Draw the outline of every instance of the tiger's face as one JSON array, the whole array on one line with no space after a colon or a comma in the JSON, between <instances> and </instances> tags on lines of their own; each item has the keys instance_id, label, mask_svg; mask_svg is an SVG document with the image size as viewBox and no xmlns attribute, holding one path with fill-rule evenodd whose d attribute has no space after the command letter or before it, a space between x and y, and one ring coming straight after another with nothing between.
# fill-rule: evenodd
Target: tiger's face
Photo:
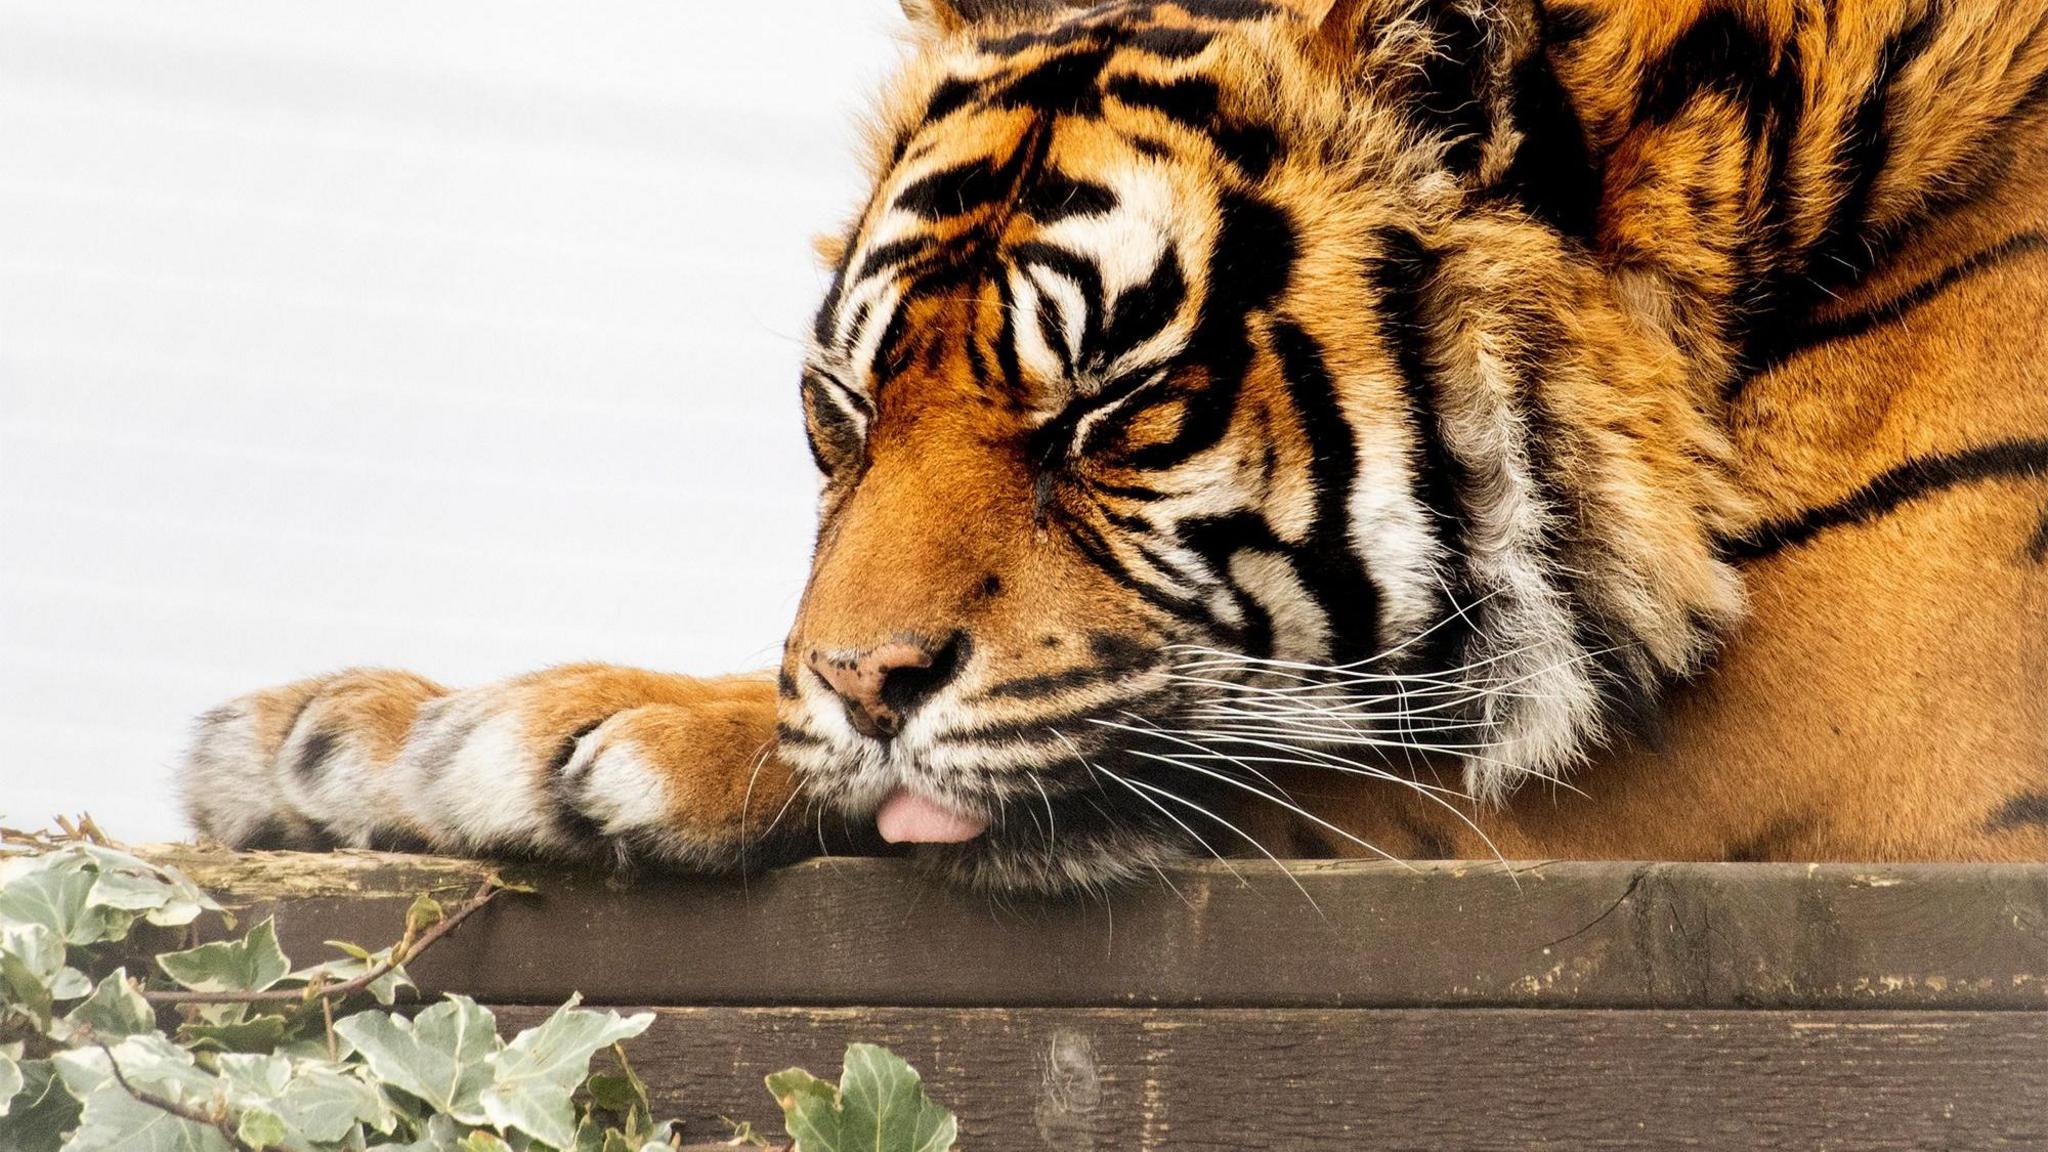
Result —
<instances>
[{"instance_id":1,"label":"tiger's face","mask_svg":"<svg viewBox=\"0 0 2048 1152\"><path fill-rule=\"evenodd\" d=\"M1180 854L1242 847L1234 807L1288 801L1262 768L1284 764L1379 776L1432 755L1500 765L1572 754L1599 710L1582 636L1541 571L1517 572L1517 518L1542 520L1532 463L1490 440L1516 431L1423 394L1470 334L1424 307L1441 276L1422 238L1456 225L1466 193L1397 84L1364 84L1314 15L1259 0L1000 5L987 17L960 0L924 15L934 27L889 104L873 193L842 244L806 357L801 400L825 491L813 573L781 667L780 747L815 805L879 827L971 884L1056 890L1129 877ZM1495 501L1482 515L1449 488L1451 470ZM1509 254L1535 226L1509 219L1493 242ZM1413 330L1441 323L1435 345Z\"/></svg>"}]
</instances>

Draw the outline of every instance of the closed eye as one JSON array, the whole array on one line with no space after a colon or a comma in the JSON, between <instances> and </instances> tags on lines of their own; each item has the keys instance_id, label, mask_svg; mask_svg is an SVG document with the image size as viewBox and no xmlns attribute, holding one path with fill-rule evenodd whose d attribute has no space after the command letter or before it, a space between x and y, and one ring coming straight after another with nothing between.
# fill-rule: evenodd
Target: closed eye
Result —
<instances>
[{"instance_id":1,"label":"closed eye","mask_svg":"<svg viewBox=\"0 0 2048 1152\"><path fill-rule=\"evenodd\" d=\"M1160 366L1122 377L1101 390L1075 399L1061 412L1034 432L1027 449L1038 470L1034 487L1034 520L1042 525L1061 480L1067 475L1066 463L1098 449L1101 439L1115 429L1117 416L1132 414L1158 399L1170 375L1169 366Z\"/></svg>"},{"instance_id":2,"label":"closed eye","mask_svg":"<svg viewBox=\"0 0 2048 1152\"><path fill-rule=\"evenodd\" d=\"M1064 410L1033 433L1029 455L1042 467L1055 467L1063 460L1088 454L1098 448L1100 436L1107 430L1106 420L1118 413L1128 413L1154 401L1170 374L1169 366L1157 366L1121 377L1098 391L1074 399Z\"/></svg>"}]
</instances>

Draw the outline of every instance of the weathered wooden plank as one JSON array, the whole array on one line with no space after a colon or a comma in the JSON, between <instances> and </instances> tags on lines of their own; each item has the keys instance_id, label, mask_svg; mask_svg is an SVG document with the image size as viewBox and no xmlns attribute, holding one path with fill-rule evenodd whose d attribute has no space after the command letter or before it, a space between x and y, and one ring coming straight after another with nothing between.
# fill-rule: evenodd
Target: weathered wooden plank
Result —
<instances>
[{"instance_id":1,"label":"weathered wooden plank","mask_svg":"<svg viewBox=\"0 0 2048 1152\"><path fill-rule=\"evenodd\" d=\"M1347 862L1186 867L1169 873L1176 892L1159 886L1121 893L1114 900L1019 907L945 889L894 860L815 861L740 884L654 876L626 886L591 874L526 872L542 892L493 907L415 967L422 983L504 1003L551 1004L578 990L593 1002L693 1005L1605 1007L2048 1009L2048 865L1818 866L1588 863L1391 865ZM365 855L233 857L183 851L158 852L249 910L279 909L286 942L307 958L329 937L375 942L392 936L413 891L467 889L484 873L477 863Z\"/></svg>"},{"instance_id":2,"label":"weathered wooden plank","mask_svg":"<svg viewBox=\"0 0 2048 1152\"><path fill-rule=\"evenodd\" d=\"M717 1134L719 1114L781 1132L760 1077L791 1064L834 1077L846 1042L884 1042L920 1069L934 1095L963 1119L963 1148L984 1152L1288 1149L1292 1152L1490 1150L1825 1149L1836 1152L2048 1147L2048 1013L2027 1013L1062 1009L913 1009L853 1010L671 1009L632 1047L637 1067L657 1089L666 1114L690 1116L692 1138ZM501 1009L501 1017L522 1027L543 1015L531 1009Z\"/></svg>"}]
</instances>

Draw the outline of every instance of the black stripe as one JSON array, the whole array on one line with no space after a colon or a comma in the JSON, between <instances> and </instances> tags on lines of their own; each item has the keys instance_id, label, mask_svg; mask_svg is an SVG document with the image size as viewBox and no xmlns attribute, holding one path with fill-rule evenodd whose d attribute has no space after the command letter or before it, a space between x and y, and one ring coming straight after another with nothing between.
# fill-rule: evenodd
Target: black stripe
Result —
<instances>
[{"instance_id":1,"label":"black stripe","mask_svg":"<svg viewBox=\"0 0 2048 1152\"><path fill-rule=\"evenodd\" d=\"M1269 0L1173 0L1174 5L1195 16L1222 21L1255 21L1272 15L1279 9Z\"/></svg>"},{"instance_id":2,"label":"black stripe","mask_svg":"<svg viewBox=\"0 0 2048 1152\"><path fill-rule=\"evenodd\" d=\"M300 780L309 784L315 781L322 775L327 764L338 749L338 740L334 734L324 731L315 731L309 735L300 747L299 754L292 765L292 772Z\"/></svg>"},{"instance_id":3,"label":"black stripe","mask_svg":"<svg viewBox=\"0 0 2048 1152\"><path fill-rule=\"evenodd\" d=\"M1482 96L1480 72L1490 65L1486 33L1479 20L1462 6L1437 7L1426 18L1432 34L1431 50L1420 68L1420 89L1412 102L1429 130L1450 142L1444 154L1445 164L1455 173L1466 176L1477 172L1485 140L1492 131L1492 113Z\"/></svg>"},{"instance_id":4,"label":"black stripe","mask_svg":"<svg viewBox=\"0 0 2048 1152\"><path fill-rule=\"evenodd\" d=\"M1320 345L1292 321L1276 321L1272 327L1272 339L1292 399L1311 447L1311 469L1317 497L1317 512L1308 540L1295 551L1296 567L1329 621L1333 656L1340 661L1371 656L1380 647L1380 591L1365 568L1350 535L1350 506L1357 475L1357 441L1349 420L1340 405Z\"/></svg>"},{"instance_id":5,"label":"black stripe","mask_svg":"<svg viewBox=\"0 0 2048 1152\"><path fill-rule=\"evenodd\" d=\"M858 270L850 279L855 284L863 283L872 277L885 271L893 273L930 254L933 248L932 238L928 236L916 236L891 242L872 249L863 258ZM821 332L820 340L829 340L832 331L826 329ZM835 285L834 299L841 289Z\"/></svg>"},{"instance_id":6,"label":"black stripe","mask_svg":"<svg viewBox=\"0 0 2048 1152\"><path fill-rule=\"evenodd\" d=\"M1284 147L1277 133L1264 125L1220 122L1211 128L1208 135L1224 159L1235 166L1254 182L1262 181L1283 152Z\"/></svg>"},{"instance_id":7,"label":"black stripe","mask_svg":"<svg viewBox=\"0 0 2048 1152\"><path fill-rule=\"evenodd\" d=\"M1503 191L1519 200L1531 213L1569 237L1590 242L1596 226L1603 179L1601 169L1592 156L1579 118L1546 53L1539 46L1517 67L1513 79L1512 114L1522 139L1503 182ZM1561 18L1555 14L1544 15L1546 33L1555 43Z\"/></svg>"},{"instance_id":8,"label":"black stripe","mask_svg":"<svg viewBox=\"0 0 2048 1152\"><path fill-rule=\"evenodd\" d=\"M1892 143L1891 94L1899 73L1921 55L1934 40L1944 0L1931 0L1916 19L1890 36L1880 52L1873 77L1837 144L1834 171L1846 174L1849 181L1806 265L1827 284L1836 284L1859 278L1870 269L1865 223L1874 186L1889 161Z\"/></svg>"},{"instance_id":9,"label":"black stripe","mask_svg":"<svg viewBox=\"0 0 2048 1152\"><path fill-rule=\"evenodd\" d=\"M1547 3L1540 6L1544 44L1553 49L1567 48L1591 34L1602 21L1602 15L1593 8Z\"/></svg>"},{"instance_id":10,"label":"black stripe","mask_svg":"<svg viewBox=\"0 0 2048 1152\"><path fill-rule=\"evenodd\" d=\"M1792 356L1822 345L1855 337L1904 319L1908 314L1935 299L1956 284L2016 257L2048 250L2048 234L2024 231L1950 266L1928 280L1879 304L1827 320L1792 328L1793 335L1772 349L1772 357L1759 363L1752 376L1779 366Z\"/></svg>"},{"instance_id":11,"label":"black stripe","mask_svg":"<svg viewBox=\"0 0 2048 1152\"><path fill-rule=\"evenodd\" d=\"M548 780L551 822L561 834L573 843L596 845L605 839L602 827L589 815L577 807L575 801L575 785L580 782L569 780L563 772L581 740L596 730L608 716L586 724L565 738L558 746L550 761Z\"/></svg>"},{"instance_id":12,"label":"black stripe","mask_svg":"<svg viewBox=\"0 0 2048 1152\"><path fill-rule=\"evenodd\" d=\"M1154 110L1187 127L1206 133L1217 114L1219 98L1218 88L1212 81L1191 77L1165 82L1134 75L1121 75L1108 83L1109 94L1126 105Z\"/></svg>"},{"instance_id":13,"label":"black stripe","mask_svg":"<svg viewBox=\"0 0 2048 1152\"><path fill-rule=\"evenodd\" d=\"M1198 55L1207 49L1214 40L1214 33L1192 28L1151 26L1137 30L1127 39L1130 45L1142 51L1171 60L1184 60Z\"/></svg>"},{"instance_id":14,"label":"black stripe","mask_svg":"<svg viewBox=\"0 0 2048 1152\"><path fill-rule=\"evenodd\" d=\"M1111 315L1092 342L1083 346L1083 356L1094 368L1106 367L1162 332L1175 320L1187 298L1187 284L1178 255L1169 246L1146 282L1127 289L1118 297Z\"/></svg>"},{"instance_id":15,"label":"black stripe","mask_svg":"<svg viewBox=\"0 0 2048 1152\"><path fill-rule=\"evenodd\" d=\"M1942 490L1980 480L2006 477L2041 478L2048 475L2048 438L1994 443L1943 456L1915 459L1895 466L1851 494L1779 522L1763 525L1742 537L1725 542L1725 553L1734 559L1757 559L1806 542L1826 529L1882 518L1903 505Z\"/></svg>"},{"instance_id":16,"label":"black stripe","mask_svg":"<svg viewBox=\"0 0 2048 1152\"><path fill-rule=\"evenodd\" d=\"M1736 12L1723 10L1697 20L1672 46L1661 60L1647 69L1648 79L1638 96L1635 120L1656 125L1670 124L1700 93L1711 91L1724 93L1747 105L1754 82L1770 73L1773 53L1769 44Z\"/></svg>"},{"instance_id":17,"label":"black stripe","mask_svg":"<svg viewBox=\"0 0 2048 1152\"><path fill-rule=\"evenodd\" d=\"M1179 619L1195 621L1205 620L1206 614L1200 604L1170 590L1160 588L1136 575L1115 554L1107 539L1092 526L1078 520L1070 520L1066 525L1068 533L1085 558L1121 586L1135 593L1149 604Z\"/></svg>"},{"instance_id":18,"label":"black stripe","mask_svg":"<svg viewBox=\"0 0 2048 1152\"><path fill-rule=\"evenodd\" d=\"M921 120L927 124L940 120L969 103L977 92L977 87L973 82L949 77L937 87L929 99Z\"/></svg>"},{"instance_id":19,"label":"black stripe","mask_svg":"<svg viewBox=\"0 0 2048 1152\"><path fill-rule=\"evenodd\" d=\"M779 723L776 729L776 740L778 744L793 746L820 746L826 742L823 738L804 730L785 724Z\"/></svg>"},{"instance_id":20,"label":"black stripe","mask_svg":"<svg viewBox=\"0 0 2048 1152\"><path fill-rule=\"evenodd\" d=\"M1104 289L1099 269L1094 262L1070 250L1036 241L1020 244L1011 250L1012 261L1021 268L1043 268L1073 282L1081 293L1083 304L1082 329L1075 344L1084 352L1100 342L1100 332L1104 311ZM1005 302L1006 315L1011 307ZM1041 312L1050 310L1042 306Z\"/></svg>"},{"instance_id":21,"label":"black stripe","mask_svg":"<svg viewBox=\"0 0 2048 1152\"><path fill-rule=\"evenodd\" d=\"M1222 516L1193 519L1178 525L1177 533L1183 545L1203 558L1205 565L1223 592L1229 594L1244 623L1235 629L1205 613L1208 626L1224 634L1227 645L1239 652L1261 659L1273 655L1271 618L1258 601L1230 579L1229 560L1240 552L1252 552L1293 559L1288 547L1275 536L1268 521L1254 512L1239 512Z\"/></svg>"},{"instance_id":22,"label":"black stripe","mask_svg":"<svg viewBox=\"0 0 2048 1152\"><path fill-rule=\"evenodd\" d=\"M988 207L1009 191L1009 183L1004 174L986 161L976 160L932 173L912 183L897 198L894 206L928 220L938 220L966 214Z\"/></svg>"},{"instance_id":23,"label":"black stripe","mask_svg":"<svg viewBox=\"0 0 2048 1152\"><path fill-rule=\"evenodd\" d=\"M1094 116L1100 112L1101 96L1097 81L1110 56L1110 49L1098 47L1055 56L1035 66L990 98L994 106L1006 108L1028 108L1043 116L1075 115Z\"/></svg>"},{"instance_id":24,"label":"black stripe","mask_svg":"<svg viewBox=\"0 0 2048 1152\"><path fill-rule=\"evenodd\" d=\"M2048 563L2048 511L2044 511L2039 525L2026 546L2025 553L2028 559L2037 564Z\"/></svg>"},{"instance_id":25,"label":"black stripe","mask_svg":"<svg viewBox=\"0 0 2048 1152\"><path fill-rule=\"evenodd\" d=\"M1074 178L1058 172L1047 172L1027 191L1020 204L1023 211L1042 224L1049 224L1077 216L1093 216L1108 213L1117 206L1118 200L1113 191L1104 185L1088 180Z\"/></svg>"},{"instance_id":26,"label":"black stripe","mask_svg":"<svg viewBox=\"0 0 2048 1152\"><path fill-rule=\"evenodd\" d=\"M1123 674L1115 670L1093 666L1082 666L1042 675L1012 679L993 685L982 694L985 699L1038 699L1096 686L1118 678Z\"/></svg>"},{"instance_id":27,"label":"black stripe","mask_svg":"<svg viewBox=\"0 0 2048 1152\"><path fill-rule=\"evenodd\" d=\"M2048 826L2048 792L2026 792L2012 796L1986 821L1986 829L1992 831L2009 831L2032 826Z\"/></svg>"},{"instance_id":28,"label":"black stripe","mask_svg":"<svg viewBox=\"0 0 2048 1152\"><path fill-rule=\"evenodd\" d=\"M1410 465L1417 497L1427 511L1437 542L1446 554L1453 575L1447 581L1451 603L1417 659L1420 667L1456 667L1472 625L1462 621L1457 610L1478 600L1469 571L1468 547L1470 471L1448 445L1441 412L1442 383L1432 359L1424 309L1430 286L1437 274L1438 258L1414 233L1390 228L1381 233L1382 253L1367 270L1381 311L1380 334L1394 354L1415 443Z\"/></svg>"},{"instance_id":29,"label":"black stripe","mask_svg":"<svg viewBox=\"0 0 2048 1152\"><path fill-rule=\"evenodd\" d=\"M1294 225L1284 209L1258 198L1228 191L1218 199L1221 229L1211 256L1206 283L1207 291L1185 359L1202 367L1205 384L1185 399L1184 415L1172 439L1134 451L1125 463L1134 469L1155 470L1173 467L1217 443L1229 429L1242 383L1254 357L1247 333L1248 315L1272 306L1288 288L1299 247Z\"/></svg>"},{"instance_id":30,"label":"black stripe","mask_svg":"<svg viewBox=\"0 0 2048 1152\"><path fill-rule=\"evenodd\" d=\"M1219 111L1220 94L1215 82L1191 76L1166 82L1126 74L1108 81L1109 93L1123 104L1155 111L1207 137L1223 158L1254 182L1263 180L1284 149L1278 136L1269 126L1224 120Z\"/></svg>"}]
</instances>

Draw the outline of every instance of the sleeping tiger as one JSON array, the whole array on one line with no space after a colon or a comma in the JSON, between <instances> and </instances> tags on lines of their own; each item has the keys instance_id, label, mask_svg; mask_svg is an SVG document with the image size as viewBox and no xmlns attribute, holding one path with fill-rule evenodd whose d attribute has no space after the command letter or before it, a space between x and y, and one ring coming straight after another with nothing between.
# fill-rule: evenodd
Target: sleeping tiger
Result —
<instances>
[{"instance_id":1,"label":"sleeping tiger","mask_svg":"<svg viewBox=\"0 0 2048 1152\"><path fill-rule=\"evenodd\" d=\"M720 873L831 851L906 850L949 879L990 890L1058 893L1134 879L1188 856L1996 859L2048 858L2048 0L1118 0L1080 9L1049 0L906 0L918 37L872 136L873 192L843 233L819 245L834 274L805 351L800 398L823 489L814 567L778 671L717 680L581 664L460 691L399 671L350 671L245 696L205 716L182 778L195 826L237 847L369 846L581 858Z\"/></svg>"}]
</instances>

